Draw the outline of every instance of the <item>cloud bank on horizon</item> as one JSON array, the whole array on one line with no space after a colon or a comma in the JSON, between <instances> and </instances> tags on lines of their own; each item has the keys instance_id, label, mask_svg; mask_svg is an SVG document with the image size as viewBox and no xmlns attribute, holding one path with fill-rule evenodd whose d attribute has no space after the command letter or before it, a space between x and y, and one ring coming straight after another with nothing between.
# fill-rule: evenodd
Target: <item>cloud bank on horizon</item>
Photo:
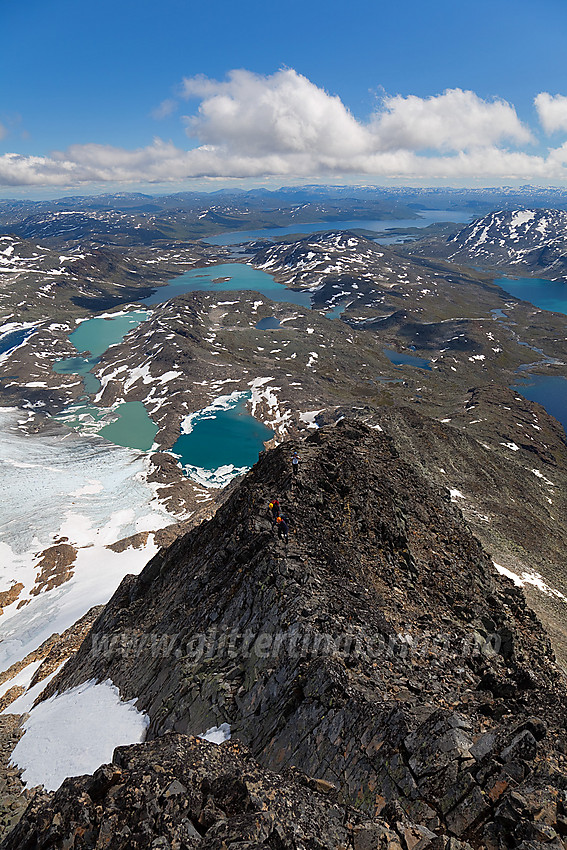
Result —
<instances>
[{"instance_id":1,"label":"cloud bank on horizon","mask_svg":"<svg viewBox=\"0 0 567 850\"><path fill-rule=\"evenodd\" d=\"M182 117L192 147L186 150L157 137L149 146L133 150L98 144L76 144L46 156L26 156L11 152L0 156L0 186L45 186L78 185L96 182L129 183L174 183L193 178L329 178L363 176L385 179L439 180L496 179L563 183L567 181L567 141L537 153L533 150L541 144L536 129L548 136L567 131L567 96L540 92L533 101L539 124L534 130L520 121L513 105L501 99L483 100L473 92L455 88L426 98L399 95L383 97L377 109L367 121L358 120L340 100L292 69L283 69L265 77L242 69L230 72L224 82L201 76L184 79L179 98L199 102L193 114ZM157 107L152 116L158 120L179 110L179 101L170 97Z\"/></svg>"}]
</instances>

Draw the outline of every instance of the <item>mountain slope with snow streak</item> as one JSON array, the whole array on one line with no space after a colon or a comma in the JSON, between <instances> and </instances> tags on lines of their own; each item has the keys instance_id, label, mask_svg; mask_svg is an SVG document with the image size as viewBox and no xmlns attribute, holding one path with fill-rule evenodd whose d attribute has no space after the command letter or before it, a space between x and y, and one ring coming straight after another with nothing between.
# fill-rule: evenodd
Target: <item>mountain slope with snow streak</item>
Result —
<instances>
[{"instance_id":1,"label":"mountain slope with snow streak","mask_svg":"<svg viewBox=\"0 0 567 850\"><path fill-rule=\"evenodd\" d=\"M454 262L466 262L491 268L512 269L548 279L567 279L567 211L551 209L519 209L496 211L472 222L448 239L440 250L447 259Z\"/></svg>"},{"instance_id":2,"label":"mountain slope with snow streak","mask_svg":"<svg viewBox=\"0 0 567 850\"><path fill-rule=\"evenodd\" d=\"M398 311L410 312L422 321L427 321L483 314L483 302L488 308L488 300L481 276L472 271L468 275L455 267L407 256L400 252L353 233L332 231L321 234L314 234L290 243L278 243L261 250L253 256L253 265L273 275L276 280L295 289L309 290L314 308L328 310L343 307L341 318L353 323L388 317ZM466 293L463 284L469 287Z\"/></svg>"}]
</instances>

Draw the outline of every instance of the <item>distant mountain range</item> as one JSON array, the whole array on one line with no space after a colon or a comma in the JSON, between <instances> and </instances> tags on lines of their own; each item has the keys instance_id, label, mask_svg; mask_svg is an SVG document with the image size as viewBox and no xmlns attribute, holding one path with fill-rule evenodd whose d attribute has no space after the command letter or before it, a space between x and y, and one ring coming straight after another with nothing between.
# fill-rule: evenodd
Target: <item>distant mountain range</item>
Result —
<instances>
[{"instance_id":1,"label":"distant mountain range","mask_svg":"<svg viewBox=\"0 0 567 850\"><path fill-rule=\"evenodd\" d=\"M64 240L74 236L93 237L126 244L129 237L136 244L161 238L196 238L226 231L286 225L291 222L331 221L342 219L410 219L418 216L420 209L440 209L469 211L472 216L484 215L495 209L534 208L567 209L567 190L526 186L518 188L468 189L309 185L287 187L271 190L262 188L249 190L225 189L214 192L182 192L170 195L151 195L140 193L119 193L94 196L73 196L50 200L0 200L0 233ZM74 213L76 229L74 235L61 213ZM44 217L53 218L48 227ZM86 215L86 220L79 220L79 214Z\"/></svg>"}]
</instances>

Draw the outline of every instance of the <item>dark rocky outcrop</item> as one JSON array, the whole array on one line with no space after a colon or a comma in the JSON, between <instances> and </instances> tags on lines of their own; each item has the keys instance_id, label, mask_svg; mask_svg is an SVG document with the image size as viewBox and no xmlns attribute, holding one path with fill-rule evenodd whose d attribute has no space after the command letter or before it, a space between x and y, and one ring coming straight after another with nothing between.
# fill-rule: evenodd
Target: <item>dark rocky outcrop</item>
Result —
<instances>
[{"instance_id":1,"label":"dark rocky outcrop","mask_svg":"<svg viewBox=\"0 0 567 850\"><path fill-rule=\"evenodd\" d=\"M15 746L23 733L19 723L19 715L0 715L0 838L8 833L17 823L24 812L34 793L33 789L24 788L20 775L20 770L10 764L10 756Z\"/></svg>"},{"instance_id":2,"label":"dark rocky outcrop","mask_svg":"<svg viewBox=\"0 0 567 850\"><path fill-rule=\"evenodd\" d=\"M567 788L564 687L547 637L520 590L496 574L489 559L443 488L432 486L418 468L402 461L393 438L362 424L344 420L335 427L322 428L301 444L287 443L265 454L213 517L157 555L139 576L126 578L79 651L46 692L53 692L92 678L111 679L151 717L150 740L171 732L197 734L224 721L264 767L280 772L293 767L337 788L337 803L355 807L376 824L377 835L355 848L391 846L380 829L393 826L402 850L465 842L490 849L560 845ZM291 534L287 545L272 535L265 507L276 494L289 519ZM292 481L289 452L297 447L301 456L300 474Z\"/></svg>"},{"instance_id":3,"label":"dark rocky outcrop","mask_svg":"<svg viewBox=\"0 0 567 850\"><path fill-rule=\"evenodd\" d=\"M175 848L221 850L228 847L250 850L262 847L277 850L284 848L368 848L377 846L376 837L381 836L385 846L399 847L402 838L384 822L369 824L363 814L338 803L335 788L292 771L283 777L261 768L238 742L219 746L181 735L169 734L152 743L116 749L112 765L103 765L91 776L67 779L55 794L38 794L29 807L24 818L2 846L6 850L26 848L129 848Z\"/></svg>"}]
</instances>

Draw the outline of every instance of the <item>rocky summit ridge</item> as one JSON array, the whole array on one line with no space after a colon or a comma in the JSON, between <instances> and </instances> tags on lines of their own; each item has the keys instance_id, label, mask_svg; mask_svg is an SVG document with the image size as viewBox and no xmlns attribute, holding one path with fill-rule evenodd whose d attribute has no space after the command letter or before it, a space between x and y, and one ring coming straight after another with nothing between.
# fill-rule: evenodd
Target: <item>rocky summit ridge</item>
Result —
<instances>
[{"instance_id":1,"label":"rocky summit ridge","mask_svg":"<svg viewBox=\"0 0 567 850\"><path fill-rule=\"evenodd\" d=\"M562 848L567 829L567 771L565 725L565 686L547 636L519 589L500 575L445 490L404 459L394 438L358 421L346 419L315 431L305 441L287 442L264 454L212 518L157 554L138 577L127 576L74 657L46 689L46 695L92 679L112 679L126 700L134 697L151 718L147 743L116 750L113 763L90 776L66 780L55 795L38 795L2 848L68 847L353 848L357 850L457 850L465 844L488 850ZM290 524L289 543L274 534L266 506L277 495ZM189 737L226 722L233 740L218 747ZM300 473L291 474L290 457L294 448L300 452Z\"/></svg>"}]
</instances>

